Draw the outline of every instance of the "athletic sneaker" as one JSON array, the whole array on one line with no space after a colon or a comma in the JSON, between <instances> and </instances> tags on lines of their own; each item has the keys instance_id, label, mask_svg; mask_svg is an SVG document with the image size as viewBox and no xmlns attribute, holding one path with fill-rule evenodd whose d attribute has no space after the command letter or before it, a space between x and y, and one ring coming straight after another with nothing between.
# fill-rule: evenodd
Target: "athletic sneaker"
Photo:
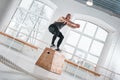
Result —
<instances>
[{"instance_id":1,"label":"athletic sneaker","mask_svg":"<svg viewBox=\"0 0 120 80\"><path fill-rule=\"evenodd\" d=\"M50 47L55 47L54 43L53 45L52 43Z\"/></svg>"},{"instance_id":2,"label":"athletic sneaker","mask_svg":"<svg viewBox=\"0 0 120 80\"><path fill-rule=\"evenodd\" d=\"M58 51L62 51L58 48L54 50Z\"/></svg>"}]
</instances>

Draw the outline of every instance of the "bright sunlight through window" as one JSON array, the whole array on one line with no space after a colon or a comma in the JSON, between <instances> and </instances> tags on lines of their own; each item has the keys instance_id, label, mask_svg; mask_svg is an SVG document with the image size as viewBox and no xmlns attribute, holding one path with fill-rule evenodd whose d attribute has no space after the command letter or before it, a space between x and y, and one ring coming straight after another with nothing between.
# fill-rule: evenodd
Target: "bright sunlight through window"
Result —
<instances>
[{"instance_id":1,"label":"bright sunlight through window","mask_svg":"<svg viewBox=\"0 0 120 80\"><path fill-rule=\"evenodd\" d=\"M65 42L66 42L64 48L64 50L71 53L70 55L73 56L69 59L72 61L79 64L79 63L83 63L81 65L87 66L89 65L89 66L88 69L90 66L90 64L88 64L88 62L91 63L96 64L97 64L97 63L99 59L99 57L104 47L105 42L108 34L108 32L100 27L92 23L86 21L80 20L76 20L74 21L82 26L78 29L71 29L68 35L68 37Z\"/></svg>"}]
</instances>

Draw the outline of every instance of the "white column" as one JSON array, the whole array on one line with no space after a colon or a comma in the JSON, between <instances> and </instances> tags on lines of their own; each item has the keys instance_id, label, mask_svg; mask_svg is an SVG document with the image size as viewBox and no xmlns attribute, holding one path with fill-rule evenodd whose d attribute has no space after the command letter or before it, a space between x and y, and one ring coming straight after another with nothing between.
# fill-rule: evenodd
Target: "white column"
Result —
<instances>
[{"instance_id":1,"label":"white column","mask_svg":"<svg viewBox=\"0 0 120 80\"><path fill-rule=\"evenodd\" d=\"M101 56L100 54L100 58L97 65L100 66L104 66L102 67L109 68L110 67L111 59L114 53L114 51L116 44L118 37L117 39L118 33L116 32L112 33L109 33L108 37L105 44L105 48L103 50ZM100 69L99 71L100 68L98 66L97 70L99 73Z\"/></svg>"}]
</instances>

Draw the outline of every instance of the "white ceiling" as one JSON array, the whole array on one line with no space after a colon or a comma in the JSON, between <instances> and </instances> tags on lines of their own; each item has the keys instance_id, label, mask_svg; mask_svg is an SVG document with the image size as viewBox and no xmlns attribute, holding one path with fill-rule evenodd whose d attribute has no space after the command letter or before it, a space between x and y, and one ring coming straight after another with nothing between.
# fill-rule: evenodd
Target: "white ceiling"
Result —
<instances>
[{"instance_id":1,"label":"white ceiling","mask_svg":"<svg viewBox=\"0 0 120 80\"><path fill-rule=\"evenodd\" d=\"M98 9L105 12L109 14L120 18L120 0L93 0L93 4L95 5L91 6L92 7ZM75 1L85 4L87 0L75 0Z\"/></svg>"}]
</instances>

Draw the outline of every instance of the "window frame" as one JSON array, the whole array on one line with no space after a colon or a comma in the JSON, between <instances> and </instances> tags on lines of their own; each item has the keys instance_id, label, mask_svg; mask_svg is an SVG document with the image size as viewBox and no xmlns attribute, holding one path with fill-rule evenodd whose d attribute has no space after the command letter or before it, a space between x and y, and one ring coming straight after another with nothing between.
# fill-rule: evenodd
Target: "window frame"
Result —
<instances>
[{"instance_id":1,"label":"window frame","mask_svg":"<svg viewBox=\"0 0 120 80\"><path fill-rule=\"evenodd\" d=\"M85 21L86 22L82 31L83 32L77 31L79 30L70 29L70 30L66 36L68 36L70 31L76 32L77 33L81 35L79 39L80 40L82 36L85 36L92 39L92 42L90 46L89 47L89 52L85 52L85 51L80 49L79 47L78 49L78 44L76 47L71 45L66 42L66 41L68 37L66 39L63 46L66 45L67 45L71 46L75 48L74 53L70 54L72 55L72 57L70 60L74 59L72 58L74 57L79 57L75 55L76 51L79 50L82 52L84 52L86 57L84 58L80 58L83 59L84 62L83 61L83 64L80 65L84 65L84 63L85 61L86 63L86 61L93 64L94 68L96 64L97 65L98 62L100 58L100 56L97 56L91 53L90 52L90 48L92 45L94 40L104 44L103 48L105 48L105 44L108 37L109 33L107 30L96 24L92 22L85 20L80 19L76 19L77 20ZM89 36L88 35L83 33L85 29L85 27L87 23L91 23L97 26L97 28L93 37ZM105 41L101 41L101 40L95 38L95 36L98 30L98 28L100 28L107 32L107 36ZM94 56L92 57L97 57L98 59L97 63L93 63L94 62L88 61L86 59L86 58L88 54ZM105 49L102 49L101 53L102 55L102 51ZM74 20L75 22L75 18ZM73 60L73 62L74 62L74 61Z\"/></svg>"},{"instance_id":2,"label":"window frame","mask_svg":"<svg viewBox=\"0 0 120 80\"><path fill-rule=\"evenodd\" d=\"M23 1L20 2L16 10L13 15L13 16L10 21L7 27L4 31L4 32L16 38L21 39L18 37L18 34L22 34L28 37L27 38L26 40L20 39L22 40L28 42L29 40L29 39L33 38L30 34L31 34L34 28L35 31L35 26L37 23L37 21L38 23L40 18L41 20L45 21L43 20L47 21L46 26L47 29L47 26L49 23L51 19L54 14L55 11L57 7L55 4L50 1L46 0L31 0L31 3L28 9L27 9L20 7L20 6L22 2ZM42 13L43 13L44 8L46 7L51 8L52 12L51 18L47 18L47 16L41 15L36 15L32 12L30 12L30 10L35 1L39 3L40 2L43 6L42 7L42 11L39 12ZM28 33L28 35L22 32L20 32L22 28L26 27L25 26L24 23L26 18L29 14L35 16L37 16L37 20L36 20L34 25L33 26L33 27L29 33L30 33L29 35ZM23 20L20 20L23 22L18 22L14 21L14 17L16 18L15 15L17 14L17 10L18 12L22 9L23 12L25 13L24 16ZM15 29L9 26L11 23L12 22L13 22L16 24L13 26L18 25L21 27L17 30L17 28ZM12 35L14 34L9 34L10 33L6 31L10 29L11 31L12 29L12 33L14 30L16 34ZM40 41L37 37L33 39L36 39L36 41ZM45 32L44 30L42 37L43 35L44 37ZM34 45L36 44L32 43L30 43ZM40 33L39 31L38 33ZM18 18L19 19L19 16Z\"/></svg>"}]
</instances>

